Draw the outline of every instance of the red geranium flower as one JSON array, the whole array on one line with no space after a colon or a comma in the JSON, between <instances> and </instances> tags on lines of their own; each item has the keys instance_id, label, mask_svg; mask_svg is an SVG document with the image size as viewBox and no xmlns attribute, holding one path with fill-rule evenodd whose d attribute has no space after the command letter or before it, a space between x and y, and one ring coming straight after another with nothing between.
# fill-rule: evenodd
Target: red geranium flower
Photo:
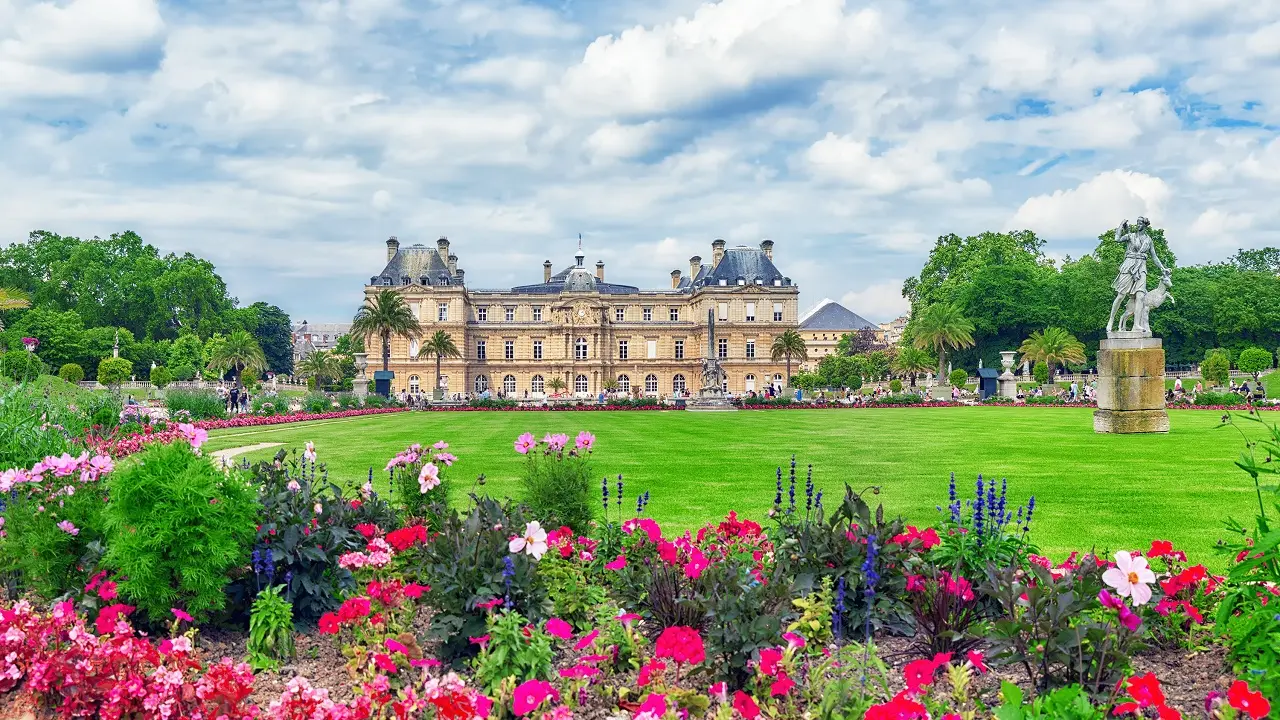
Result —
<instances>
[{"instance_id":1,"label":"red geranium flower","mask_svg":"<svg viewBox=\"0 0 1280 720\"><path fill-rule=\"evenodd\" d=\"M705 660L705 653L703 641L697 631L688 627L674 626L665 629L656 641L655 648L655 654L661 658L669 658L680 664L698 665Z\"/></svg>"},{"instance_id":2,"label":"red geranium flower","mask_svg":"<svg viewBox=\"0 0 1280 720\"><path fill-rule=\"evenodd\" d=\"M1232 708L1246 714L1254 720L1259 720L1267 715L1270 711L1270 704L1261 692L1253 691L1251 692L1246 682L1238 680L1232 684L1228 692L1228 702Z\"/></svg>"},{"instance_id":3,"label":"red geranium flower","mask_svg":"<svg viewBox=\"0 0 1280 720\"><path fill-rule=\"evenodd\" d=\"M758 705L751 696L740 690L734 693L733 709L742 715L748 720L754 720L759 717L761 711Z\"/></svg>"}]
</instances>

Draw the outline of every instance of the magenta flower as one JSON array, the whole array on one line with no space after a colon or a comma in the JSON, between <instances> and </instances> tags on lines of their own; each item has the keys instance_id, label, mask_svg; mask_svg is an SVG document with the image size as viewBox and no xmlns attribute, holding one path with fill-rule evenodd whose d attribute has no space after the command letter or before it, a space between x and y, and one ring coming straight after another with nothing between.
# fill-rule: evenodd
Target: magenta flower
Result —
<instances>
[{"instance_id":1,"label":"magenta flower","mask_svg":"<svg viewBox=\"0 0 1280 720\"><path fill-rule=\"evenodd\" d=\"M171 612L177 620L184 622L192 623L194 622L194 618L184 611L177 608L171 608Z\"/></svg>"},{"instance_id":2,"label":"magenta flower","mask_svg":"<svg viewBox=\"0 0 1280 720\"><path fill-rule=\"evenodd\" d=\"M64 520L57 523L57 527L61 530L73 536L78 535L79 529L71 522L67 520Z\"/></svg>"},{"instance_id":3,"label":"magenta flower","mask_svg":"<svg viewBox=\"0 0 1280 720\"><path fill-rule=\"evenodd\" d=\"M625 555L619 554L615 560L605 564L604 567L609 570L622 570L626 565L626 560Z\"/></svg>"},{"instance_id":4,"label":"magenta flower","mask_svg":"<svg viewBox=\"0 0 1280 720\"><path fill-rule=\"evenodd\" d=\"M545 629L547 633L553 636L565 640L572 638L573 631L572 626L567 622L558 618L551 618L545 622Z\"/></svg>"},{"instance_id":5,"label":"magenta flower","mask_svg":"<svg viewBox=\"0 0 1280 720\"><path fill-rule=\"evenodd\" d=\"M594 629L581 639L574 647L575 651L581 651L591 646L599 635L599 629Z\"/></svg>"},{"instance_id":6,"label":"magenta flower","mask_svg":"<svg viewBox=\"0 0 1280 720\"><path fill-rule=\"evenodd\" d=\"M577 435L575 442L575 448L580 451L590 451L595 441L595 436L584 430Z\"/></svg>"},{"instance_id":7,"label":"magenta flower","mask_svg":"<svg viewBox=\"0 0 1280 720\"><path fill-rule=\"evenodd\" d=\"M549 433L543 437L543 442L547 444L550 451L555 452L562 450L568 444L568 438L567 434L559 433L553 434Z\"/></svg>"},{"instance_id":8,"label":"magenta flower","mask_svg":"<svg viewBox=\"0 0 1280 720\"><path fill-rule=\"evenodd\" d=\"M515 451L520 454L525 455L531 450L536 447L536 442L532 433L526 432L518 437L514 444Z\"/></svg>"},{"instance_id":9,"label":"magenta flower","mask_svg":"<svg viewBox=\"0 0 1280 720\"><path fill-rule=\"evenodd\" d=\"M441 440L434 444L432 447L437 450L446 450L449 446L447 442Z\"/></svg>"}]
</instances>

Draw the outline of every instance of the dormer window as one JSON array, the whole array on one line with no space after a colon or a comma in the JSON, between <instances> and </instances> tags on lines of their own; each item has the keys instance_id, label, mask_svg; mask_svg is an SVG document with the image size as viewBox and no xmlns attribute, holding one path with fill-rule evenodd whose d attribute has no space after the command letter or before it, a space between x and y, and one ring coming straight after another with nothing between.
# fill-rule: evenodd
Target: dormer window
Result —
<instances>
[{"instance_id":1,"label":"dormer window","mask_svg":"<svg viewBox=\"0 0 1280 720\"><path fill-rule=\"evenodd\" d=\"M727 281L723 278L719 280L718 284L721 286L725 286L727 285Z\"/></svg>"},{"instance_id":2,"label":"dormer window","mask_svg":"<svg viewBox=\"0 0 1280 720\"><path fill-rule=\"evenodd\" d=\"M780 279L776 279L772 282L774 286L780 286L782 285L782 281Z\"/></svg>"},{"instance_id":3,"label":"dormer window","mask_svg":"<svg viewBox=\"0 0 1280 720\"><path fill-rule=\"evenodd\" d=\"M745 279L741 277L737 279L737 285L742 286L746 284L746 280Z\"/></svg>"}]
</instances>

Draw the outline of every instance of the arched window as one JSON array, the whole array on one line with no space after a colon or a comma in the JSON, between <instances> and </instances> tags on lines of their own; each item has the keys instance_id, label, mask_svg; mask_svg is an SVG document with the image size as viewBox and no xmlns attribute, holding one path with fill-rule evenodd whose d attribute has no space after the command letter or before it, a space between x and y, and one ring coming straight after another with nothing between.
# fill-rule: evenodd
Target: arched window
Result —
<instances>
[{"instance_id":1,"label":"arched window","mask_svg":"<svg viewBox=\"0 0 1280 720\"><path fill-rule=\"evenodd\" d=\"M419 376L415 375L411 375L409 378L409 391L415 393L419 392L420 386L420 380Z\"/></svg>"},{"instance_id":2,"label":"arched window","mask_svg":"<svg viewBox=\"0 0 1280 720\"><path fill-rule=\"evenodd\" d=\"M583 374L580 374L575 377L574 386L575 393L587 393L589 390L588 380L587 376Z\"/></svg>"},{"instance_id":3,"label":"arched window","mask_svg":"<svg viewBox=\"0 0 1280 720\"><path fill-rule=\"evenodd\" d=\"M503 392L507 394L514 394L516 391L516 379L514 375L506 375L503 379Z\"/></svg>"},{"instance_id":4,"label":"arched window","mask_svg":"<svg viewBox=\"0 0 1280 720\"><path fill-rule=\"evenodd\" d=\"M623 393L630 393L631 389L631 383L628 375L623 374L618 376L618 390Z\"/></svg>"},{"instance_id":5,"label":"arched window","mask_svg":"<svg viewBox=\"0 0 1280 720\"><path fill-rule=\"evenodd\" d=\"M545 384L543 376L539 375L536 375L532 377L530 391L534 393L545 393Z\"/></svg>"},{"instance_id":6,"label":"arched window","mask_svg":"<svg viewBox=\"0 0 1280 720\"><path fill-rule=\"evenodd\" d=\"M783 376L780 374L774 374L773 379L774 383L780 386L783 384L784 380Z\"/></svg>"},{"instance_id":7,"label":"arched window","mask_svg":"<svg viewBox=\"0 0 1280 720\"><path fill-rule=\"evenodd\" d=\"M419 352L420 346L418 338L411 338L409 344L409 354L408 352L410 358L416 358Z\"/></svg>"},{"instance_id":8,"label":"arched window","mask_svg":"<svg viewBox=\"0 0 1280 720\"><path fill-rule=\"evenodd\" d=\"M754 374L749 374L745 376L745 391L750 392L754 391L755 389L756 378Z\"/></svg>"},{"instance_id":9,"label":"arched window","mask_svg":"<svg viewBox=\"0 0 1280 720\"><path fill-rule=\"evenodd\" d=\"M673 378L673 392L678 393L683 393L686 389L686 382L685 377L681 374L676 374Z\"/></svg>"},{"instance_id":10,"label":"arched window","mask_svg":"<svg viewBox=\"0 0 1280 720\"><path fill-rule=\"evenodd\" d=\"M488 389L489 384L487 376L483 375L480 375L475 378L474 385L476 393L482 393Z\"/></svg>"},{"instance_id":11,"label":"arched window","mask_svg":"<svg viewBox=\"0 0 1280 720\"><path fill-rule=\"evenodd\" d=\"M645 393L658 393L658 380L657 376L653 374L650 374L645 377Z\"/></svg>"},{"instance_id":12,"label":"arched window","mask_svg":"<svg viewBox=\"0 0 1280 720\"><path fill-rule=\"evenodd\" d=\"M587 350L588 346L585 338L580 337L575 340L575 359L579 360L583 360L587 359Z\"/></svg>"}]
</instances>

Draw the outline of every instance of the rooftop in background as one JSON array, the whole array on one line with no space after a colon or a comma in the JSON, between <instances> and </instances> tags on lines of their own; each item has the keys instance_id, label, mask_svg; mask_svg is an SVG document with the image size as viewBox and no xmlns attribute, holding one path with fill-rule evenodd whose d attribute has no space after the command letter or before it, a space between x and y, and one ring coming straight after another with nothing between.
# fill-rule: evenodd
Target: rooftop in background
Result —
<instances>
[{"instance_id":1,"label":"rooftop in background","mask_svg":"<svg viewBox=\"0 0 1280 720\"><path fill-rule=\"evenodd\" d=\"M824 299L800 319L799 330L804 331L836 331L877 330L878 326L870 322L831 299Z\"/></svg>"}]
</instances>

